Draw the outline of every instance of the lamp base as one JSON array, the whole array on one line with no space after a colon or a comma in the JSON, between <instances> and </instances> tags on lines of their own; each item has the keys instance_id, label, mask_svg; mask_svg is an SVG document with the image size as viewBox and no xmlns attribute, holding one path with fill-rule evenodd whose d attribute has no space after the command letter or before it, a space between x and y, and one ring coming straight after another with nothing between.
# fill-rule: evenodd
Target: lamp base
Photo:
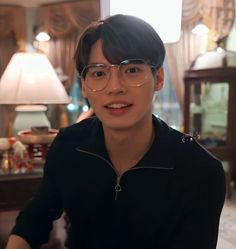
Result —
<instances>
[{"instance_id":1,"label":"lamp base","mask_svg":"<svg viewBox=\"0 0 236 249\"><path fill-rule=\"evenodd\" d=\"M17 135L19 131L30 129L33 127L43 126L46 127L51 128L51 126L46 114L47 107L43 105L20 105L15 108L16 113L16 117L13 126L13 132L15 136Z\"/></svg>"}]
</instances>

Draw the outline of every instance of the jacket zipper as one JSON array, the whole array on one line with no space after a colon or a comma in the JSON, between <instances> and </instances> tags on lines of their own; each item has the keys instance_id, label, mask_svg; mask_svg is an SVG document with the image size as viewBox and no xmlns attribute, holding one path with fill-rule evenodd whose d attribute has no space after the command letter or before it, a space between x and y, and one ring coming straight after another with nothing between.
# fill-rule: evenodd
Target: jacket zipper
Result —
<instances>
[{"instance_id":1,"label":"jacket zipper","mask_svg":"<svg viewBox=\"0 0 236 249\"><path fill-rule=\"evenodd\" d=\"M173 167L169 168L159 167L142 167L144 166L129 169L126 171L121 175L120 175L114 167L112 163L105 158L99 155L88 151L82 150L78 148L76 148L77 151L91 155L96 157L106 162L114 171L117 177L116 180L116 184L114 188L115 190L115 200L118 200L118 193L122 191L122 188L120 184L120 181L122 177L126 172L130 171L144 168L147 169L147 168L152 169L160 169L171 170L175 169Z\"/></svg>"},{"instance_id":2,"label":"jacket zipper","mask_svg":"<svg viewBox=\"0 0 236 249\"><path fill-rule=\"evenodd\" d=\"M78 148L76 148L77 151L91 155L96 157L106 162L114 171L116 175L116 184L114 188L115 190L115 199L116 201L118 197L118 193L121 192L122 189L120 183L120 179L121 177L117 171L114 167L112 163L105 158L99 155L88 151L82 150Z\"/></svg>"},{"instance_id":3,"label":"jacket zipper","mask_svg":"<svg viewBox=\"0 0 236 249\"><path fill-rule=\"evenodd\" d=\"M122 188L120 184L120 180L121 176L117 176L117 181L115 187L115 200L119 199L118 198L118 193L122 191Z\"/></svg>"}]
</instances>

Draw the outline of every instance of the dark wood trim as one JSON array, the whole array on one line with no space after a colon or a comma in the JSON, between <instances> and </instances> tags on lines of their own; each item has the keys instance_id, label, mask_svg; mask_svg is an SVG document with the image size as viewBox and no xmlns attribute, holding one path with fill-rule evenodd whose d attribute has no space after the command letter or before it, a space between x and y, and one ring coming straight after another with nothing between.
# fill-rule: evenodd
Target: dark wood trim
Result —
<instances>
[{"instance_id":1,"label":"dark wood trim","mask_svg":"<svg viewBox=\"0 0 236 249\"><path fill-rule=\"evenodd\" d=\"M36 172L38 173L26 174L20 174L16 175L12 174L4 175L0 175L0 211L12 210L17 209L21 209L33 196L36 192L41 181L42 177L42 172Z\"/></svg>"}]
</instances>

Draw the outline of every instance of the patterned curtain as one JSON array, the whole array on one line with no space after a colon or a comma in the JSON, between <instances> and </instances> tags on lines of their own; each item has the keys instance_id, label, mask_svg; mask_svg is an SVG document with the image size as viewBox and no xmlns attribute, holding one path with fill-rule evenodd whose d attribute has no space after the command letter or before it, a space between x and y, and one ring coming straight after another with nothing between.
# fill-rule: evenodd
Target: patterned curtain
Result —
<instances>
[{"instance_id":1,"label":"patterned curtain","mask_svg":"<svg viewBox=\"0 0 236 249\"><path fill-rule=\"evenodd\" d=\"M166 44L168 63L170 71L170 76L181 108L183 111L184 98L184 92L183 75L185 70L189 68L192 62L196 57L198 55L207 51L207 50L215 47L215 39L219 37L227 37L232 27L235 16L235 0L183 0L182 27L182 33L180 39L180 41L174 44ZM210 31L208 35L201 36L193 35L191 32L192 29L200 20L209 27Z\"/></svg>"},{"instance_id":2,"label":"patterned curtain","mask_svg":"<svg viewBox=\"0 0 236 249\"><path fill-rule=\"evenodd\" d=\"M63 82L68 94L72 87L75 75L75 68L73 58L78 39L79 36L85 27L93 21L98 19L100 15L100 9L99 0L81 0L67 3L60 3L42 6L38 10L38 20L37 22L40 29L47 31L52 38L48 43L43 42L39 43L39 49L43 50L46 53L54 67L61 69L64 74L68 76L68 79ZM68 125L68 120L65 113L65 106L61 105L59 106L52 106L50 111L51 115L50 120L53 127L57 128Z\"/></svg>"},{"instance_id":3,"label":"patterned curtain","mask_svg":"<svg viewBox=\"0 0 236 249\"><path fill-rule=\"evenodd\" d=\"M26 36L25 13L24 9L20 7L10 6L1 6L0 9L0 78L12 56L16 51L20 50L24 50L25 46ZM14 116L14 107L11 105L0 105L0 136L9 136L11 132L11 126Z\"/></svg>"}]
</instances>

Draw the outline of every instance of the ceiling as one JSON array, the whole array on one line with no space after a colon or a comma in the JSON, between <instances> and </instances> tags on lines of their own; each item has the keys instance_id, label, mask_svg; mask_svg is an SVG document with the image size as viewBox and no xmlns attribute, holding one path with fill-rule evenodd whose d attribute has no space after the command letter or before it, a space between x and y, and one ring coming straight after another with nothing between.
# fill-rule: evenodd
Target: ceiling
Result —
<instances>
[{"instance_id":1,"label":"ceiling","mask_svg":"<svg viewBox=\"0 0 236 249\"><path fill-rule=\"evenodd\" d=\"M12 5L19 5L25 7L37 7L44 4L47 4L59 2L66 2L71 0L0 0L0 6L1 4Z\"/></svg>"}]
</instances>

